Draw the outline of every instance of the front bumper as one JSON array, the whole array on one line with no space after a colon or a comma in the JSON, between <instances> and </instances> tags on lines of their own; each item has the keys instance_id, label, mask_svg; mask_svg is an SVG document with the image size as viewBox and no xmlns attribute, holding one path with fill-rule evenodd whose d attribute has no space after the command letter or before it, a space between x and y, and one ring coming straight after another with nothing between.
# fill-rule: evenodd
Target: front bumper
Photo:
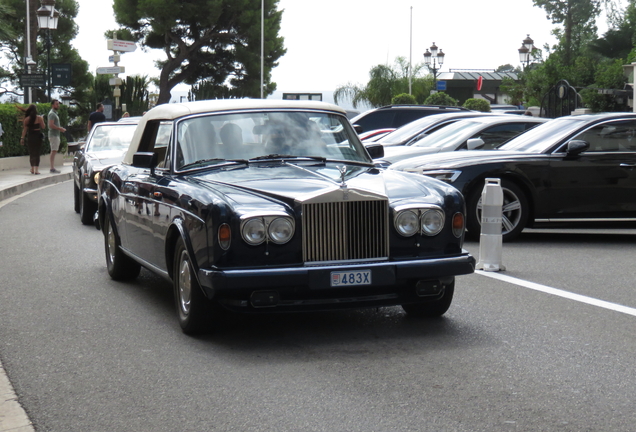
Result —
<instances>
[{"instance_id":1,"label":"front bumper","mask_svg":"<svg viewBox=\"0 0 636 432\"><path fill-rule=\"evenodd\" d=\"M234 270L200 269L198 273L198 279L208 298L215 298L227 307L238 310L255 309L253 298L256 293L272 293L278 298L271 306L278 310L328 310L348 307L377 306L385 306L428 301L432 299L420 296L416 293L415 285L419 281L440 281L444 285L452 282L456 276L474 273L475 259L467 251L457 256L419 260L389 261L348 264L335 264L278 268L267 268ZM331 287L331 273L335 272L371 270L371 284L348 287Z\"/></svg>"}]
</instances>

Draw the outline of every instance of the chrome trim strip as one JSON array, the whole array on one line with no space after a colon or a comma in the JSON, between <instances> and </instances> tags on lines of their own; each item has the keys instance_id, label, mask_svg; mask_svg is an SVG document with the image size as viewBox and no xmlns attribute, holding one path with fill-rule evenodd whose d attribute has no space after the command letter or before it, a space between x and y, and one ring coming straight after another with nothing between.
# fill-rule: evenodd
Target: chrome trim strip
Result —
<instances>
[{"instance_id":1,"label":"chrome trim strip","mask_svg":"<svg viewBox=\"0 0 636 432\"><path fill-rule=\"evenodd\" d=\"M535 219L535 222L540 223L570 222L636 222L636 218L549 218L547 219Z\"/></svg>"}]
</instances>

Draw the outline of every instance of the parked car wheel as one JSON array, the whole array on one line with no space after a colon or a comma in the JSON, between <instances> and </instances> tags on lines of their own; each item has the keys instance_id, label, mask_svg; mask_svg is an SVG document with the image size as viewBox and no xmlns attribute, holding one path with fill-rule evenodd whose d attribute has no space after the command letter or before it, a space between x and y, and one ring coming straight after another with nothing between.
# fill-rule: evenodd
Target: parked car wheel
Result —
<instances>
[{"instance_id":1,"label":"parked car wheel","mask_svg":"<svg viewBox=\"0 0 636 432\"><path fill-rule=\"evenodd\" d=\"M117 280L127 280L136 278L140 272L141 266L136 262L122 252L119 247L120 242L113 226L108 218L105 219L105 252L108 272L112 279Z\"/></svg>"},{"instance_id":2,"label":"parked car wheel","mask_svg":"<svg viewBox=\"0 0 636 432\"><path fill-rule=\"evenodd\" d=\"M402 305L403 310L409 315L420 318L432 318L442 316L449 308L452 302L454 291L454 281L450 284L445 286L444 293L440 299L424 303L408 304Z\"/></svg>"},{"instance_id":3,"label":"parked car wheel","mask_svg":"<svg viewBox=\"0 0 636 432\"><path fill-rule=\"evenodd\" d=\"M80 191L81 198L80 199L80 214L81 222L85 225L89 225L93 223L93 216L97 209L96 203L92 202L86 194Z\"/></svg>"},{"instance_id":4,"label":"parked car wheel","mask_svg":"<svg viewBox=\"0 0 636 432\"><path fill-rule=\"evenodd\" d=\"M194 268L188 252L182 239L180 237L175 248L173 281L174 287L174 292L178 318L182 331L187 334L193 334L200 333L204 328L209 312L208 301L205 297L201 288L196 278Z\"/></svg>"},{"instance_id":5,"label":"parked car wheel","mask_svg":"<svg viewBox=\"0 0 636 432\"><path fill-rule=\"evenodd\" d=\"M76 213L80 213L80 192L79 188L75 183L73 188L74 196L74 210Z\"/></svg>"},{"instance_id":6,"label":"parked car wheel","mask_svg":"<svg viewBox=\"0 0 636 432\"><path fill-rule=\"evenodd\" d=\"M503 241L508 241L512 240L518 236L526 226L529 214L529 205L525 193L515 184L506 180L502 180L501 185L503 196L502 219L502 237ZM482 207L481 198L482 190L477 188L471 192L468 200L467 223L467 227L469 236L474 239L478 239L481 231L481 225Z\"/></svg>"}]
</instances>

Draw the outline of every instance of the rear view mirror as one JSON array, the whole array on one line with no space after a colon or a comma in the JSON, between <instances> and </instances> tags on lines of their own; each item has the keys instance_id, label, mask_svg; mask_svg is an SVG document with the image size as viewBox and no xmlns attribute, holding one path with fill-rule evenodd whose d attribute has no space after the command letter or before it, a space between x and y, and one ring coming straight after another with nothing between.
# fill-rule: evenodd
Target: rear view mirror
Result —
<instances>
[{"instance_id":1,"label":"rear view mirror","mask_svg":"<svg viewBox=\"0 0 636 432\"><path fill-rule=\"evenodd\" d=\"M587 141L581 140L573 140L567 143L566 152L568 156L575 156L589 149L590 145Z\"/></svg>"}]
</instances>

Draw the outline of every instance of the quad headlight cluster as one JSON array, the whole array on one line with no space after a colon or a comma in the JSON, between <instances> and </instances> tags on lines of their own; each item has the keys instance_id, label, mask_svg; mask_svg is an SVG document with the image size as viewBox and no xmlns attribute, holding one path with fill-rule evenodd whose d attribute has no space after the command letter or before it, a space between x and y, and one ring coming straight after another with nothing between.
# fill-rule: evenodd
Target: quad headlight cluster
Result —
<instances>
[{"instance_id":1,"label":"quad headlight cluster","mask_svg":"<svg viewBox=\"0 0 636 432\"><path fill-rule=\"evenodd\" d=\"M441 232L444 226L444 214L442 210L437 208L413 208L398 211L395 217L395 228L401 236L409 237L419 233L423 235L432 236L436 235Z\"/></svg>"},{"instance_id":2,"label":"quad headlight cluster","mask_svg":"<svg viewBox=\"0 0 636 432\"><path fill-rule=\"evenodd\" d=\"M283 244L288 242L293 236L295 228L295 224L293 219L289 217L273 216L258 216L244 219L241 223L241 233L244 240L251 245L258 245L264 242L271 242L277 244Z\"/></svg>"}]
</instances>

